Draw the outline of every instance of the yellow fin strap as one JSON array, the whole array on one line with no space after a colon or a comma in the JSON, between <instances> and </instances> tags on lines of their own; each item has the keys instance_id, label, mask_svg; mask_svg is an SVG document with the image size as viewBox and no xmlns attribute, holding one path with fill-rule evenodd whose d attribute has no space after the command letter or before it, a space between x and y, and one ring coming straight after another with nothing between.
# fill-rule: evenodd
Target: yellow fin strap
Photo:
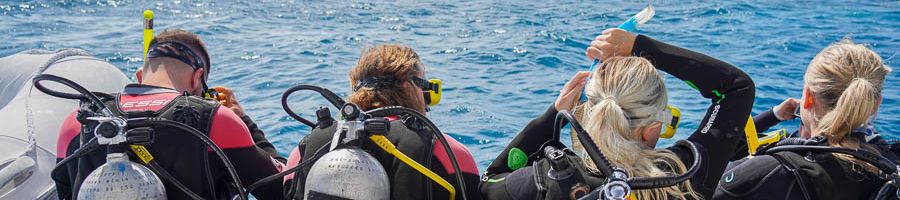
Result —
<instances>
[{"instance_id":1,"label":"yellow fin strap","mask_svg":"<svg viewBox=\"0 0 900 200\"><path fill-rule=\"evenodd\" d=\"M148 163L154 159L154 158L150 153L144 146L140 145L130 145L131 150L137 155L144 164L150 164Z\"/></svg>"},{"instance_id":2,"label":"yellow fin strap","mask_svg":"<svg viewBox=\"0 0 900 200\"><path fill-rule=\"evenodd\" d=\"M438 183L441 186L448 190L450 199L455 199L455 194L456 190L451 184L438 175L410 158L401 152L397 150L395 146L383 135L373 135L368 137L378 146L387 152L413 168L427 177Z\"/></svg>"}]
</instances>

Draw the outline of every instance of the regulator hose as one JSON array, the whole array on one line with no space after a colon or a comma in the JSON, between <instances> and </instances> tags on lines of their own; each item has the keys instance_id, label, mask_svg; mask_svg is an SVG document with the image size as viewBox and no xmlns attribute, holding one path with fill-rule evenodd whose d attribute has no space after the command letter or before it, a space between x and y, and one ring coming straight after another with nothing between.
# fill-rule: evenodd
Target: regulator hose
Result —
<instances>
[{"instance_id":1,"label":"regulator hose","mask_svg":"<svg viewBox=\"0 0 900 200\"><path fill-rule=\"evenodd\" d=\"M127 124L130 126L134 126L143 127L155 125L162 125L181 130L189 133L199 139L209 147L220 158L229 174L233 180L233 183L239 194L238 199L247 200L248 196L246 190L241 182L240 178L232 163L225 154L223 150L214 143L210 138L194 128L179 122L169 120L162 118L143 117L141 118L137 118L127 119Z\"/></svg>"},{"instance_id":2,"label":"regulator hose","mask_svg":"<svg viewBox=\"0 0 900 200\"><path fill-rule=\"evenodd\" d=\"M277 180L292 173L299 171L301 168L314 163L317 160L328 152L331 142L329 141L315 151L314 156L310 159L306 159L298 164L298 165L289 169L283 171L279 173L266 177L255 182L247 187L247 192L252 191L265 184L272 181ZM298 178L295 174L295 179Z\"/></svg>"},{"instance_id":3,"label":"regulator hose","mask_svg":"<svg viewBox=\"0 0 900 200\"><path fill-rule=\"evenodd\" d=\"M606 176L611 176L613 171L613 166L610 162L599 149L599 147L593 141L588 134L577 121L571 113L567 110L561 110L557 113L555 121L565 120L569 122L571 126L575 131L576 135L581 142L584 148L588 155L594 163L597 168ZM558 135L562 126L556 127L554 135ZM556 123L559 124L564 124L562 123Z\"/></svg>"},{"instance_id":4,"label":"regulator hose","mask_svg":"<svg viewBox=\"0 0 900 200\"><path fill-rule=\"evenodd\" d=\"M32 81L33 86L40 91L52 96L60 98L78 100L87 100L93 104L99 109L100 109L106 114L111 115L110 111L106 107L98 96L110 96L102 93L88 91L87 89L76 83L68 79L61 77L49 74L40 74L33 78ZM50 81L59 83L69 87L77 91L79 94L68 93L52 90L44 86L40 81Z\"/></svg>"},{"instance_id":5,"label":"regulator hose","mask_svg":"<svg viewBox=\"0 0 900 200\"><path fill-rule=\"evenodd\" d=\"M686 172L676 176L650 177L634 177L630 178L625 182L633 189L650 189L655 188L668 187L687 180L699 170L701 159L701 154L694 143L686 141L681 141L678 143L687 143L687 146L691 149L694 160L692 166ZM556 121L565 120L569 122L575 131L575 133L588 155L600 171L607 176L611 176L613 171L614 167L611 163L600 150L587 133L568 110L560 110L556 117ZM558 123L554 135L557 135L561 128L563 123Z\"/></svg>"},{"instance_id":6,"label":"regulator hose","mask_svg":"<svg viewBox=\"0 0 900 200\"><path fill-rule=\"evenodd\" d=\"M876 196L875 199L890 199L891 193L895 193L895 197L900 198L900 193L896 193L898 187L897 182L900 178L900 174L898 174L900 167L893 161L879 154L854 149L826 146L798 145L781 145L769 149L764 153L769 154L785 151L801 152L808 151L815 152L838 153L852 156L865 162L873 165L887 175L887 182L881 187Z\"/></svg>"},{"instance_id":7,"label":"regulator hose","mask_svg":"<svg viewBox=\"0 0 900 200\"><path fill-rule=\"evenodd\" d=\"M286 113L294 119L303 123L310 127L315 127L317 124L298 115L289 107L288 103L288 98L292 93L303 90L308 90L317 92L337 108L339 109L345 104L344 100L330 90L321 87L310 85L297 85L286 90L283 94L281 98L281 102L282 106Z\"/></svg>"},{"instance_id":8,"label":"regulator hose","mask_svg":"<svg viewBox=\"0 0 900 200\"><path fill-rule=\"evenodd\" d=\"M783 145L781 146L777 146L767 150L765 154L772 154L784 151L802 151L825 152L845 154L850 155L867 163L869 163L888 174L894 174L898 172L897 165L892 161L880 155L869 152L852 149L836 147L826 146L797 145Z\"/></svg>"}]
</instances>

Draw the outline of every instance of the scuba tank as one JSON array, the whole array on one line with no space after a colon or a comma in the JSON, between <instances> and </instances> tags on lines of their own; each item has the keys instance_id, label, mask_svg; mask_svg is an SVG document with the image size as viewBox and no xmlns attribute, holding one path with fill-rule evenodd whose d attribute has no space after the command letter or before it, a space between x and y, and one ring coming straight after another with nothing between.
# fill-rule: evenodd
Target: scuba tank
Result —
<instances>
[{"instance_id":1,"label":"scuba tank","mask_svg":"<svg viewBox=\"0 0 900 200\"><path fill-rule=\"evenodd\" d=\"M167 199L165 189L161 180L148 168L131 161L126 154L127 148L124 143L127 140L124 133L125 121L118 118L102 118L92 117L91 120L97 120L102 123L96 127L95 132L99 144L109 145L105 163L94 170L86 177L78 193L77 199L94 199L103 200L130 199L163 200Z\"/></svg>"},{"instance_id":2,"label":"scuba tank","mask_svg":"<svg viewBox=\"0 0 900 200\"><path fill-rule=\"evenodd\" d=\"M304 199L332 199L336 198L349 199L372 199L385 200L390 199L390 182L383 166L372 156L359 147L359 138L369 133L386 133L389 126L388 120L372 120L359 123L363 121L349 121L340 122L341 126L333 136L331 146L333 150L322 156L313 165L308 174L304 188ZM341 111L345 119L359 119L360 112L358 106L347 103ZM374 123L380 123L377 127Z\"/></svg>"},{"instance_id":3,"label":"scuba tank","mask_svg":"<svg viewBox=\"0 0 900 200\"><path fill-rule=\"evenodd\" d=\"M308 175L304 193L307 199L327 199L330 197L338 197L348 199L372 199L385 200L390 199L390 184L384 167L373 157L360 148L352 147L333 150L321 157L318 161L314 163Z\"/></svg>"},{"instance_id":4,"label":"scuba tank","mask_svg":"<svg viewBox=\"0 0 900 200\"><path fill-rule=\"evenodd\" d=\"M466 199L465 183L461 173L455 173L458 188L453 186L439 175L402 153L385 135L390 132L391 122L387 117L406 115L416 118L433 131L436 141L441 143L451 162L453 170L460 172L460 167L448 143L438 128L422 114L412 109L397 106L379 108L367 111L361 111L357 105L346 102L330 90L312 85L298 85L285 90L281 99L282 106L286 113L296 120L313 128L320 126L336 126L332 139L314 151L313 155L303 157L297 165L280 173L261 179L247 187L249 192L271 181L281 181L282 177L293 174L294 177L290 183L286 183L291 189L286 192L286 199L293 198L300 180L298 173L303 169L312 165L306 176L303 192L303 199L391 199L390 181L384 167L369 151L383 151L412 168L448 191L450 199L455 199L455 194L463 194L461 199ZM297 115L287 104L288 97L293 93L302 90L315 91L340 110L341 120L333 120L327 107L322 107L316 112L319 122L314 122ZM378 149L364 149L364 147L371 147L373 142Z\"/></svg>"}]
</instances>

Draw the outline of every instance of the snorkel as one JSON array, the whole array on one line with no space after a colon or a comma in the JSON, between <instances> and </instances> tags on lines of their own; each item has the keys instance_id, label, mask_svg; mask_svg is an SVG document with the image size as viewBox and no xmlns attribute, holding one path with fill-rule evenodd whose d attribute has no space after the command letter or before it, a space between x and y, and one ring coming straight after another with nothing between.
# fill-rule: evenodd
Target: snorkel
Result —
<instances>
[{"instance_id":1,"label":"snorkel","mask_svg":"<svg viewBox=\"0 0 900 200\"><path fill-rule=\"evenodd\" d=\"M148 9L144 11L143 16L144 21L143 38L143 54L145 62L146 62L146 56L148 52L150 44L154 36L154 22L153 24L154 13L153 11Z\"/></svg>"},{"instance_id":2,"label":"snorkel","mask_svg":"<svg viewBox=\"0 0 900 200\"><path fill-rule=\"evenodd\" d=\"M632 32L636 31L638 26L643 25L655 16L655 10L651 4L618 26L617 28L622 29L628 32ZM598 59L594 59L589 69L592 73L596 67L602 61ZM587 96L583 91L580 101L587 101Z\"/></svg>"}]
</instances>

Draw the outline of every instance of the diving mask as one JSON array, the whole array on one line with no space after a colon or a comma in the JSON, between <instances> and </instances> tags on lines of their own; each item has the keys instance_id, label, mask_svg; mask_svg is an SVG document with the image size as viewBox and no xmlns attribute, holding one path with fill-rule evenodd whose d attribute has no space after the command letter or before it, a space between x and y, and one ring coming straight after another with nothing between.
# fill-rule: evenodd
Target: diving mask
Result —
<instances>
[{"instance_id":1,"label":"diving mask","mask_svg":"<svg viewBox=\"0 0 900 200\"><path fill-rule=\"evenodd\" d=\"M427 80L415 76L411 76L410 79L413 84L419 87L423 90L423 93L425 101L428 106L432 106L436 105L440 102L442 93L442 81L439 79L431 79Z\"/></svg>"},{"instance_id":2,"label":"diving mask","mask_svg":"<svg viewBox=\"0 0 900 200\"><path fill-rule=\"evenodd\" d=\"M660 135L660 137L668 139L673 137L678 127L679 122L681 117L680 109L672 105L667 105L665 109L659 111L657 115L657 120L662 123L663 123L664 127L664 131Z\"/></svg>"}]
</instances>

